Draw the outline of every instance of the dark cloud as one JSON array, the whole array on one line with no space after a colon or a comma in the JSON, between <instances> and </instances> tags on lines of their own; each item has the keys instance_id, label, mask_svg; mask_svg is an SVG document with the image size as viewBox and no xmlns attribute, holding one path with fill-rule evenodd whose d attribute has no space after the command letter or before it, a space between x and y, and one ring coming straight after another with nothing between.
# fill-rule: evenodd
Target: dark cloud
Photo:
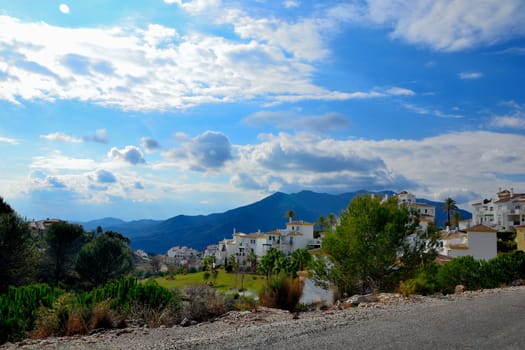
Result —
<instances>
[{"instance_id":1,"label":"dark cloud","mask_svg":"<svg viewBox=\"0 0 525 350\"><path fill-rule=\"evenodd\" d=\"M114 147L108 152L108 157L111 159L121 160L125 161L134 165L145 163L144 156L142 152L138 147L132 146L126 146L124 149L120 150Z\"/></svg>"},{"instance_id":2,"label":"dark cloud","mask_svg":"<svg viewBox=\"0 0 525 350\"><path fill-rule=\"evenodd\" d=\"M160 143L156 140L151 138L143 137L140 141L140 145L148 152L152 152L160 148Z\"/></svg>"},{"instance_id":3,"label":"dark cloud","mask_svg":"<svg viewBox=\"0 0 525 350\"><path fill-rule=\"evenodd\" d=\"M97 182L102 183L113 183L117 182L117 180L115 176L110 172L105 170L98 170L97 172L97 176L96 178Z\"/></svg>"},{"instance_id":4,"label":"dark cloud","mask_svg":"<svg viewBox=\"0 0 525 350\"><path fill-rule=\"evenodd\" d=\"M95 135L85 136L81 139L86 142L94 142L98 143L107 144L109 141L106 134L106 130L104 129L100 129L96 131Z\"/></svg>"},{"instance_id":5,"label":"dark cloud","mask_svg":"<svg viewBox=\"0 0 525 350\"><path fill-rule=\"evenodd\" d=\"M204 171L218 169L222 167L226 162L232 159L232 154L231 145L228 139L223 133L211 131L206 132L192 139L188 138L184 135L179 137L184 141L180 148L169 150L165 155L169 158L177 161L186 162L188 167L192 170L197 171Z\"/></svg>"},{"instance_id":6,"label":"dark cloud","mask_svg":"<svg viewBox=\"0 0 525 350\"><path fill-rule=\"evenodd\" d=\"M208 131L193 140L190 151L194 158L197 159L200 165L206 168L216 168L221 167L224 163L232 158L231 151L231 145L227 137L221 133Z\"/></svg>"},{"instance_id":7,"label":"dark cloud","mask_svg":"<svg viewBox=\"0 0 525 350\"><path fill-rule=\"evenodd\" d=\"M265 111L261 112L258 112L246 118L242 121L249 126L258 127L262 125L269 125L274 126L280 129L295 130L304 130L317 133L327 134L331 131L345 129L350 125L350 121L343 116L337 113L327 113L322 115L302 116L294 112L286 111L274 112Z\"/></svg>"},{"instance_id":8,"label":"dark cloud","mask_svg":"<svg viewBox=\"0 0 525 350\"><path fill-rule=\"evenodd\" d=\"M266 148L265 156L259 159L259 163L265 167L272 169L280 169L303 171L328 172L347 171L366 172L373 171L378 168L385 168L386 166L382 159L377 157L365 158L352 151L341 153L336 150L331 154L322 154L320 149L308 149L300 145L287 145L277 142ZM300 137L296 137L293 142L301 143Z\"/></svg>"}]
</instances>

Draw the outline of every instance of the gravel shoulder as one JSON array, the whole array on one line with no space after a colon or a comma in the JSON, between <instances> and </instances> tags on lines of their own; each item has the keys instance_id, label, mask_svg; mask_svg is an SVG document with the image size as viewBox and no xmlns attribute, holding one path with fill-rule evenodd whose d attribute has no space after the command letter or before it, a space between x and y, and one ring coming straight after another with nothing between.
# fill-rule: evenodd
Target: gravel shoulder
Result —
<instances>
[{"instance_id":1,"label":"gravel shoulder","mask_svg":"<svg viewBox=\"0 0 525 350\"><path fill-rule=\"evenodd\" d=\"M525 286L519 286L443 296L415 296L406 298L393 294L381 294L379 301L343 309L332 309L302 313L297 316L281 310L259 308L257 312L231 312L214 321L188 327L156 328L138 327L107 331L87 336L52 338L37 340L29 339L16 344L4 344L0 349L210 349L282 348L293 349L353 348L368 349L403 349L462 348L491 348L495 344L503 344L499 349L525 348L525 338L519 338L525 328ZM476 329L478 323L481 328L488 328L484 333Z\"/></svg>"}]
</instances>

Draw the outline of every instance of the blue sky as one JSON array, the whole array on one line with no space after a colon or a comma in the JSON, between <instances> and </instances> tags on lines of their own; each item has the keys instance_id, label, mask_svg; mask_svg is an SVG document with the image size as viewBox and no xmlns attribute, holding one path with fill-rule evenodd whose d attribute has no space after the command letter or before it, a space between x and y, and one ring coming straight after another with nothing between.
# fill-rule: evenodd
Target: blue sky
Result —
<instances>
[{"instance_id":1,"label":"blue sky","mask_svg":"<svg viewBox=\"0 0 525 350\"><path fill-rule=\"evenodd\" d=\"M59 217L74 221L110 216L128 219L149 218L162 219L181 214L208 214L246 205L277 191L290 193L305 190L333 193L361 190L409 190L422 197L438 201L450 196L468 210L468 203L493 194L501 186L525 193L525 2L519 0L493 1L445 0L438 2L428 0L284 1L173 0L121 1L0 1L0 155L0 194L22 215L29 218Z\"/></svg>"}]
</instances>

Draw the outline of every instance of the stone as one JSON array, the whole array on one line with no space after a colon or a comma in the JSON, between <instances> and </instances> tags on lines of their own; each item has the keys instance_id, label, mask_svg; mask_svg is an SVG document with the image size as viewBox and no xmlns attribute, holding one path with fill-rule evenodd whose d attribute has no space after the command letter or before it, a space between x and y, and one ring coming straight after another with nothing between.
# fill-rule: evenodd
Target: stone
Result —
<instances>
[{"instance_id":1,"label":"stone","mask_svg":"<svg viewBox=\"0 0 525 350\"><path fill-rule=\"evenodd\" d=\"M182 327L186 327L190 326L190 321L189 319L185 317L181 322L180 324Z\"/></svg>"},{"instance_id":2,"label":"stone","mask_svg":"<svg viewBox=\"0 0 525 350\"><path fill-rule=\"evenodd\" d=\"M466 291L466 287L465 286L460 284L455 287L455 294L460 294Z\"/></svg>"}]
</instances>

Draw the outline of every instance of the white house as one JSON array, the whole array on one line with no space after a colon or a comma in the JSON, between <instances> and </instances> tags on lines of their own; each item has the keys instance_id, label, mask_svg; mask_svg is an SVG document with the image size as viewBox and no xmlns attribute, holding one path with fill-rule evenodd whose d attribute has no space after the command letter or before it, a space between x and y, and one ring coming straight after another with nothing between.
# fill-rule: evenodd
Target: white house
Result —
<instances>
[{"instance_id":1,"label":"white house","mask_svg":"<svg viewBox=\"0 0 525 350\"><path fill-rule=\"evenodd\" d=\"M431 205L425 203L417 202L415 195L407 191L403 191L396 195L398 200L399 205L405 205L416 210L419 214L419 225L422 230L426 231L429 225L435 224L435 219L436 211L435 206Z\"/></svg>"},{"instance_id":2,"label":"white house","mask_svg":"<svg viewBox=\"0 0 525 350\"><path fill-rule=\"evenodd\" d=\"M235 256L236 261L240 263L244 262L252 253L258 258L262 258L271 247L280 250L287 256L297 249L320 246L320 240L314 239L313 235L314 229L314 224L303 221L290 221L286 224L286 228L267 232L257 232L248 234L234 231L233 235L231 239L225 239L219 242L215 255L217 264L223 264L231 256Z\"/></svg>"},{"instance_id":3,"label":"white house","mask_svg":"<svg viewBox=\"0 0 525 350\"><path fill-rule=\"evenodd\" d=\"M445 230L441 231L440 246L438 249L439 254L453 258L463 256L471 256L478 260L483 259L488 260L497 256L497 230L484 225L477 225L466 229L466 232Z\"/></svg>"},{"instance_id":4,"label":"white house","mask_svg":"<svg viewBox=\"0 0 525 350\"><path fill-rule=\"evenodd\" d=\"M525 193L514 193L514 189L506 190L502 190L500 189L494 198L486 199L472 204L473 212L472 221L474 225L481 224L492 227L499 231L512 230L518 226L525 225Z\"/></svg>"}]
</instances>

